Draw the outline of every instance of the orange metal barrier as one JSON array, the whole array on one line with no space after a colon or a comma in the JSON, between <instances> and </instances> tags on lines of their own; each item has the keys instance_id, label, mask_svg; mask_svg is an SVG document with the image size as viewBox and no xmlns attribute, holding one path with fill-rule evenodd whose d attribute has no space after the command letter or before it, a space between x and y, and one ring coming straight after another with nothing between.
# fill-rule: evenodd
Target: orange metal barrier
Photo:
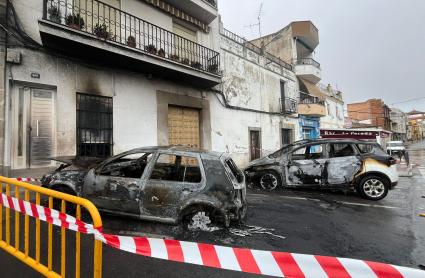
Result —
<instances>
[{"instance_id":1,"label":"orange metal barrier","mask_svg":"<svg viewBox=\"0 0 425 278\"><path fill-rule=\"evenodd\" d=\"M47 244L47 265L43 265L40 260L40 219L35 219L35 258L31 257L29 253L30 224L29 215L24 215L24 238L23 251L20 245L21 228L20 225L20 213L15 211L14 230L14 245L11 244L11 226L10 209L6 207L4 209L0 202L0 247L23 262L47 277L65 277L66 271L66 231L64 227L61 228L61 254L60 273L55 272L52 268L52 260L53 256L52 252L53 230L52 224L48 223ZM100 215L96 207L89 201L83 198L77 197L16 180L0 176L0 199L2 194L21 199L23 192L23 197L25 201L29 202L32 194L35 199L35 204L40 205L41 198L46 197L48 200L48 207L53 209L54 201L60 202L60 209L65 214L67 203L73 204L76 208L76 213L75 217L79 220L81 219L81 207L85 208L89 212L95 228L102 228L102 221ZM93 274L95 278L100 278L102 275L102 242L95 239L94 246L94 265ZM75 277L80 278L81 236L79 232L76 232L75 261ZM3 209L6 211L3 219ZM14 195L11 194L13 188Z\"/></svg>"}]
</instances>

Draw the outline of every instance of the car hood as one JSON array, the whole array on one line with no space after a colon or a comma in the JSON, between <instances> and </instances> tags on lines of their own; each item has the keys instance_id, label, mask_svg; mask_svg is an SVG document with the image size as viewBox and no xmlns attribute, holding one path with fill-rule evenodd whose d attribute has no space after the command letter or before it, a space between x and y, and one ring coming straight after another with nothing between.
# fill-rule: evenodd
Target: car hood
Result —
<instances>
[{"instance_id":1,"label":"car hood","mask_svg":"<svg viewBox=\"0 0 425 278\"><path fill-rule=\"evenodd\" d=\"M57 161L67 165L70 166L74 166L81 169L89 169L94 167L98 165L105 160L103 158L87 157L66 156L61 156L63 157L54 157L50 159L56 161Z\"/></svg>"},{"instance_id":2,"label":"car hood","mask_svg":"<svg viewBox=\"0 0 425 278\"><path fill-rule=\"evenodd\" d=\"M270 158L267 156L251 161L248 166L248 167L252 167L259 166L267 165L271 164L276 163L276 159L274 158Z\"/></svg>"}]
</instances>

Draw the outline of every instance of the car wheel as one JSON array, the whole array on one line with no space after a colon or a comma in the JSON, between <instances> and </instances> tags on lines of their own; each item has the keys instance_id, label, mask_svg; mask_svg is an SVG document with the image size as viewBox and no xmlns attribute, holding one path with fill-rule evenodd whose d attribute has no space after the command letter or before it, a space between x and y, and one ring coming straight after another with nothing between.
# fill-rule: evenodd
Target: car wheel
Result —
<instances>
[{"instance_id":1,"label":"car wheel","mask_svg":"<svg viewBox=\"0 0 425 278\"><path fill-rule=\"evenodd\" d=\"M370 200L380 200L384 198L385 198L388 193L389 188L388 181L385 179L381 177L374 175L369 175L364 177L360 180L360 181L358 185L357 190L361 195L363 197Z\"/></svg>"},{"instance_id":2,"label":"car wheel","mask_svg":"<svg viewBox=\"0 0 425 278\"><path fill-rule=\"evenodd\" d=\"M190 230L194 231L199 230L203 231L212 232L220 229L214 224L216 224L216 220L211 212L206 210L203 210L186 215L184 223L184 228Z\"/></svg>"},{"instance_id":3,"label":"car wheel","mask_svg":"<svg viewBox=\"0 0 425 278\"><path fill-rule=\"evenodd\" d=\"M269 171L261 174L259 181L261 187L265 190L271 191L276 189L281 183L279 175L275 172L271 171Z\"/></svg>"}]
</instances>

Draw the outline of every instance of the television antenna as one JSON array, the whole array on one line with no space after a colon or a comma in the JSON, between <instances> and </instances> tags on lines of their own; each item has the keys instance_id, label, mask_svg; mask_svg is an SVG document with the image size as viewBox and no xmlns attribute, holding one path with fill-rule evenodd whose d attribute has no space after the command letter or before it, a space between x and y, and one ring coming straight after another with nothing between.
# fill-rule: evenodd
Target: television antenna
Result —
<instances>
[{"instance_id":1,"label":"television antenna","mask_svg":"<svg viewBox=\"0 0 425 278\"><path fill-rule=\"evenodd\" d=\"M246 28L253 28L258 27L258 31L259 37L262 37L261 20L261 19L263 12L263 2L261 2L260 7L258 13L257 19L257 23L244 26Z\"/></svg>"}]
</instances>

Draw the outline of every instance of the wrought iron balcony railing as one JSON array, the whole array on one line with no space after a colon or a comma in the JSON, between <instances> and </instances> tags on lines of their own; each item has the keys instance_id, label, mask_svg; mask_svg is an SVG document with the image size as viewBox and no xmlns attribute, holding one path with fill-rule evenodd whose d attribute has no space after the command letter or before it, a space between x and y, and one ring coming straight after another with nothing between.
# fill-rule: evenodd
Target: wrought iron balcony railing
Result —
<instances>
[{"instance_id":1,"label":"wrought iron balcony railing","mask_svg":"<svg viewBox=\"0 0 425 278\"><path fill-rule=\"evenodd\" d=\"M317 97L306 95L302 95L300 98L299 104L317 104L325 106L325 101Z\"/></svg>"},{"instance_id":2,"label":"wrought iron balcony railing","mask_svg":"<svg viewBox=\"0 0 425 278\"><path fill-rule=\"evenodd\" d=\"M162 28L107 4L96 0L44 0L44 19L59 24L84 32L94 35L99 39L127 46L157 57L175 62L192 68L196 70L211 73L216 75L220 75L220 54L217 52Z\"/></svg>"},{"instance_id":3,"label":"wrought iron balcony railing","mask_svg":"<svg viewBox=\"0 0 425 278\"><path fill-rule=\"evenodd\" d=\"M293 70L292 65L273 55L267 52L266 52L259 47L242 37L224 28L223 28L221 32L222 35L226 37L235 42L240 44L259 55L263 56L267 59L267 63L273 62L286 69L291 71Z\"/></svg>"},{"instance_id":4,"label":"wrought iron balcony railing","mask_svg":"<svg viewBox=\"0 0 425 278\"><path fill-rule=\"evenodd\" d=\"M320 63L311 58L300 58L295 61L296 66L297 65L312 65L317 68L320 69Z\"/></svg>"},{"instance_id":5,"label":"wrought iron balcony railing","mask_svg":"<svg viewBox=\"0 0 425 278\"><path fill-rule=\"evenodd\" d=\"M281 98L280 101L281 109L281 113L286 115L295 114L298 112L298 104L296 99L288 98Z\"/></svg>"}]
</instances>

